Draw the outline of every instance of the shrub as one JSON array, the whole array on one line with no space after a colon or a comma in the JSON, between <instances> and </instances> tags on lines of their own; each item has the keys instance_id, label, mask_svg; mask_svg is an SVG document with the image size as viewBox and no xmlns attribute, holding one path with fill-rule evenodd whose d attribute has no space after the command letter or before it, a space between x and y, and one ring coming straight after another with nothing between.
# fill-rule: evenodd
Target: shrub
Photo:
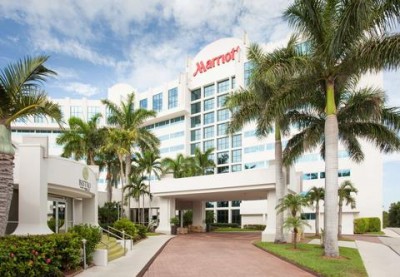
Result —
<instances>
[{"instance_id":1,"label":"shrub","mask_svg":"<svg viewBox=\"0 0 400 277\"><path fill-rule=\"evenodd\" d=\"M137 234L137 230L134 223L128 219L126 218L122 218L118 220L113 224L113 226L114 228L122 232L123 231L125 231L125 233L135 238Z\"/></svg>"},{"instance_id":2,"label":"shrub","mask_svg":"<svg viewBox=\"0 0 400 277\"><path fill-rule=\"evenodd\" d=\"M367 232L368 228L368 220L365 218L356 218L358 219L354 219L354 233L357 234L362 234L366 232Z\"/></svg>"},{"instance_id":3,"label":"shrub","mask_svg":"<svg viewBox=\"0 0 400 277\"><path fill-rule=\"evenodd\" d=\"M193 214L192 210L189 210L185 212L183 216L183 226L186 227L192 224L192 220Z\"/></svg>"},{"instance_id":4,"label":"shrub","mask_svg":"<svg viewBox=\"0 0 400 277\"><path fill-rule=\"evenodd\" d=\"M82 239L86 239L86 253L87 261L89 264L92 260L95 249L97 244L100 242L101 238L101 232L100 228L86 224L79 224L81 225L76 225L70 228L68 231L75 234L79 237L79 238L82 243Z\"/></svg>"},{"instance_id":5,"label":"shrub","mask_svg":"<svg viewBox=\"0 0 400 277\"><path fill-rule=\"evenodd\" d=\"M114 222L118 220L118 215L121 214L121 207L119 203L117 202L106 202L103 207L99 207L98 209L98 213L99 225L105 229L107 229L108 226L112 226Z\"/></svg>"},{"instance_id":6,"label":"shrub","mask_svg":"<svg viewBox=\"0 0 400 277\"><path fill-rule=\"evenodd\" d=\"M0 276L63 276L62 270L76 269L80 263L80 240L75 234L67 233L65 234L37 235L38 236L8 236L0 238Z\"/></svg>"},{"instance_id":7,"label":"shrub","mask_svg":"<svg viewBox=\"0 0 400 277\"><path fill-rule=\"evenodd\" d=\"M227 227L236 228L240 228L240 225L236 223L211 223L213 224L209 224L213 227Z\"/></svg>"},{"instance_id":8,"label":"shrub","mask_svg":"<svg viewBox=\"0 0 400 277\"><path fill-rule=\"evenodd\" d=\"M55 223L55 218L53 217L51 217L47 222L49 228L54 232L56 232ZM59 219L58 222L58 229L59 229L64 225L64 221L63 219Z\"/></svg>"},{"instance_id":9,"label":"shrub","mask_svg":"<svg viewBox=\"0 0 400 277\"><path fill-rule=\"evenodd\" d=\"M141 224L135 224L135 226L137 230L137 234L139 238L139 239L144 238L146 238L147 227Z\"/></svg>"},{"instance_id":10,"label":"shrub","mask_svg":"<svg viewBox=\"0 0 400 277\"><path fill-rule=\"evenodd\" d=\"M381 222L379 218L377 217L372 217L368 218L359 218L354 220L354 233L357 234L361 234L369 232L380 232L381 230Z\"/></svg>"},{"instance_id":11,"label":"shrub","mask_svg":"<svg viewBox=\"0 0 400 277\"><path fill-rule=\"evenodd\" d=\"M400 200L399 202L393 203L392 202L389 208L388 221L389 221L388 224L389 227L400 227Z\"/></svg>"},{"instance_id":12,"label":"shrub","mask_svg":"<svg viewBox=\"0 0 400 277\"><path fill-rule=\"evenodd\" d=\"M247 224L249 225L244 225L245 230L246 229L259 230L263 231L265 229L266 225L260 224Z\"/></svg>"}]
</instances>

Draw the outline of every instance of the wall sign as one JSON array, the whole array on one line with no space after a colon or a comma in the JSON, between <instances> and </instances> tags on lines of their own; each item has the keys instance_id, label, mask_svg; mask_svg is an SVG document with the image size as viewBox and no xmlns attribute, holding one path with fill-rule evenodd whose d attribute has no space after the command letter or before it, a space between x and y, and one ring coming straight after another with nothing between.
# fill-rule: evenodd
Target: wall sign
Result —
<instances>
[{"instance_id":1,"label":"wall sign","mask_svg":"<svg viewBox=\"0 0 400 277\"><path fill-rule=\"evenodd\" d=\"M79 187L84 190L86 191L90 191L91 185L92 184L87 181L89 176L89 169L86 167L84 167L82 171L82 176L84 180L80 179L79 180Z\"/></svg>"},{"instance_id":2,"label":"wall sign","mask_svg":"<svg viewBox=\"0 0 400 277\"><path fill-rule=\"evenodd\" d=\"M240 47L238 46L233 48L232 49L232 50L226 53L213 58L206 61L201 61L196 63L196 70L193 75L194 78L198 73L202 74L200 73L208 72L206 71L222 64L228 63L229 62L233 60L235 60L235 53L239 53Z\"/></svg>"}]
</instances>

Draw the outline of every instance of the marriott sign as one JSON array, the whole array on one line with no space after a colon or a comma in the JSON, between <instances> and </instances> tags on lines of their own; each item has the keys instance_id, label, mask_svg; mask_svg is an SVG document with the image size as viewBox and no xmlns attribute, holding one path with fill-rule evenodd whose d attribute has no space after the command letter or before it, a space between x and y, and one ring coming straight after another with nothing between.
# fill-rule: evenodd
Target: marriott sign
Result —
<instances>
[{"instance_id":1,"label":"marriott sign","mask_svg":"<svg viewBox=\"0 0 400 277\"><path fill-rule=\"evenodd\" d=\"M211 69L222 64L228 63L229 62L233 60L235 60L235 54L239 52L240 48L239 46L232 48L232 50L226 53L213 58L206 61L201 61L196 63L196 70L193 74L193 78L194 77L199 73L203 73L210 69Z\"/></svg>"}]
</instances>

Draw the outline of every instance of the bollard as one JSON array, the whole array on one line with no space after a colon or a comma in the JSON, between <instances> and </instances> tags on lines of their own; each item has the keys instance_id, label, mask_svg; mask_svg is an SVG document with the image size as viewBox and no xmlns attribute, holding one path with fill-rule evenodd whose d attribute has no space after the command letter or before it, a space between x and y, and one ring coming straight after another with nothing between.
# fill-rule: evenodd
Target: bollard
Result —
<instances>
[{"instance_id":1,"label":"bollard","mask_svg":"<svg viewBox=\"0 0 400 277\"><path fill-rule=\"evenodd\" d=\"M82 239L83 247L83 263L84 269L85 271L87 267L86 260L86 244L87 240L86 239Z\"/></svg>"}]
</instances>

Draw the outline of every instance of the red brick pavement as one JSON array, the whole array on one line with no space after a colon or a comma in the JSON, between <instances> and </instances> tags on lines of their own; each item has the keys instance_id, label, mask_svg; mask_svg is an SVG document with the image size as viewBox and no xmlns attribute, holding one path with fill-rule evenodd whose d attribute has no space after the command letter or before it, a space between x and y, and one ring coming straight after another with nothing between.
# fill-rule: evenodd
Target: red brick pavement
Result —
<instances>
[{"instance_id":1,"label":"red brick pavement","mask_svg":"<svg viewBox=\"0 0 400 277\"><path fill-rule=\"evenodd\" d=\"M314 276L309 273L266 252L252 245L251 242L255 240L260 240L260 233L202 233L198 234L180 235L171 240L168 244L154 261L144 276L149 277L162 277L172 276L176 277L183 276L187 277L198 276L249 276L253 277L262 276Z\"/></svg>"}]
</instances>

